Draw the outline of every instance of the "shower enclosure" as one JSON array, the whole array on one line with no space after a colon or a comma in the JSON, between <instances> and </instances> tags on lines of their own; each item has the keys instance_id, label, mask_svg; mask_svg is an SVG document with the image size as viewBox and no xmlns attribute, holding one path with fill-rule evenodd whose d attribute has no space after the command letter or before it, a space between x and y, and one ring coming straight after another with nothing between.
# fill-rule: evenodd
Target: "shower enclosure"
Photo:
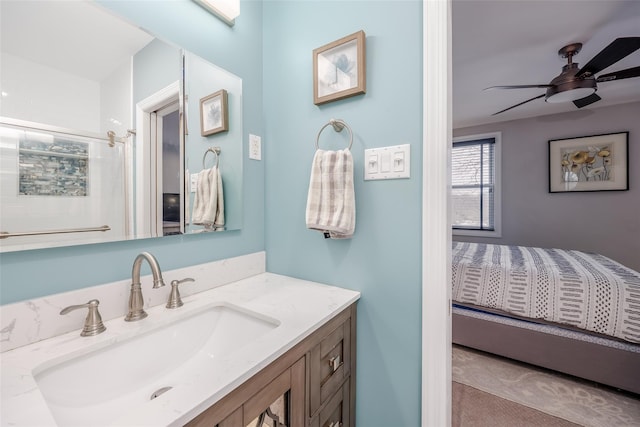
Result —
<instances>
[{"instance_id":1,"label":"shower enclosure","mask_svg":"<svg viewBox=\"0 0 640 427\"><path fill-rule=\"evenodd\" d=\"M0 235L2 246L18 250L27 243L29 248L50 246L51 242L61 243L65 241L77 239L77 233L83 233L87 243L121 240L128 234L127 210L128 206L128 194L125 177L126 158L128 138L111 138L58 128L21 120L2 119L0 127Z\"/></svg>"}]
</instances>

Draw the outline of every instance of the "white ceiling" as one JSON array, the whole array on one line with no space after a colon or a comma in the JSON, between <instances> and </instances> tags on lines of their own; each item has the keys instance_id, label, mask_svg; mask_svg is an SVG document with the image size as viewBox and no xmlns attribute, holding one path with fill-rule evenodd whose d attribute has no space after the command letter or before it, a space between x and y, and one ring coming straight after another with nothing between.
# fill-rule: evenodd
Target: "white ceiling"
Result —
<instances>
[{"instance_id":1,"label":"white ceiling","mask_svg":"<svg viewBox=\"0 0 640 427\"><path fill-rule=\"evenodd\" d=\"M453 84L453 127L457 128L577 110L573 103L555 104L547 103L541 98L492 117L491 114L544 93L545 89L482 90L487 87L496 85L547 84L560 72L567 60L558 56L557 51L565 45L577 42L583 43L582 51L574 57L574 62L584 65L601 50L618 37L640 36L640 1L592 0L504 0L500 1L470 0L453 0L452 16ZM581 109L585 110L640 100L640 77L624 80L598 83L598 93L602 100ZM597 75L640 66L640 49Z\"/></svg>"},{"instance_id":2,"label":"white ceiling","mask_svg":"<svg viewBox=\"0 0 640 427\"><path fill-rule=\"evenodd\" d=\"M83 0L63 1L16 1L0 0L1 12L1 51L81 77L96 81L101 81L120 65L153 39L151 35L113 15L93 2Z\"/></svg>"}]
</instances>

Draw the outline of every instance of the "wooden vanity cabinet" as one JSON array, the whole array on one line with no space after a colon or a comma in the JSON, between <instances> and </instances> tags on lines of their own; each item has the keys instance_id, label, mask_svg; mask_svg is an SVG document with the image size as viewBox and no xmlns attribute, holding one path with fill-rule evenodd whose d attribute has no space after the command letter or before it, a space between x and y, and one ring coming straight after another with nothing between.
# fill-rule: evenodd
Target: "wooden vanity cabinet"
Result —
<instances>
[{"instance_id":1,"label":"wooden vanity cabinet","mask_svg":"<svg viewBox=\"0 0 640 427\"><path fill-rule=\"evenodd\" d=\"M354 303L293 348L188 423L189 427L243 427L249 424L283 394L287 394L288 420L287 427L355 427L355 367L356 307Z\"/></svg>"},{"instance_id":2,"label":"wooden vanity cabinet","mask_svg":"<svg viewBox=\"0 0 640 427\"><path fill-rule=\"evenodd\" d=\"M351 353L355 346L352 342L351 337L352 332L351 327L352 318L348 318L332 330L307 353L308 367L308 387L309 414L311 418L311 426L323 427L328 426L350 426L350 408L347 404L350 400L349 380L352 369L351 362L355 359L351 357Z\"/></svg>"}]
</instances>

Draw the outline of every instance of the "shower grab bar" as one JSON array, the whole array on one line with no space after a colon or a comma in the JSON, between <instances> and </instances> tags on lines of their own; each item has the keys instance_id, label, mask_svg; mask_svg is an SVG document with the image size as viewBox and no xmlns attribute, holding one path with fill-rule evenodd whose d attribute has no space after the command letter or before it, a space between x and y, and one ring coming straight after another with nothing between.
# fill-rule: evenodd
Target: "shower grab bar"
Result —
<instances>
[{"instance_id":1,"label":"shower grab bar","mask_svg":"<svg viewBox=\"0 0 640 427\"><path fill-rule=\"evenodd\" d=\"M26 232L8 232L0 231L0 239L5 239L11 237L32 236L37 235L60 234L68 233L91 232L101 232L110 231L111 229L108 225L104 225L99 227L93 227L81 228L67 229L49 230Z\"/></svg>"}]
</instances>

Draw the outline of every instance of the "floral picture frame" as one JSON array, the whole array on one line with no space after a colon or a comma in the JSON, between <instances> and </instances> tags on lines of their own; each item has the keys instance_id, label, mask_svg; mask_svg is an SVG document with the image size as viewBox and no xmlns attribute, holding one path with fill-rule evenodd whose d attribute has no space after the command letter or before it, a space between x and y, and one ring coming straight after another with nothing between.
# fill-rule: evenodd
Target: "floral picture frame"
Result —
<instances>
[{"instance_id":1,"label":"floral picture frame","mask_svg":"<svg viewBox=\"0 0 640 427\"><path fill-rule=\"evenodd\" d=\"M366 59L365 46L366 34L361 30L352 34L313 50L313 78L314 104L319 105L329 102L354 96L366 92Z\"/></svg>"},{"instance_id":2,"label":"floral picture frame","mask_svg":"<svg viewBox=\"0 0 640 427\"><path fill-rule=\"evenodd\" d=\"M549 140L549 193L568 192L611 191L624 191L629 189L628 162L628 132L613 133L564 139Z\"/></svg>"},{"instance_id":3,"label":"floral picture frame","mask_svg":"<svg viewBox=\"0 0 640 427\"><path fill-rule=\"evenodd\" d=\"M200 112L201 136L207 136L228 130L228 95L226 90L222 89L201 99L200 100Z\"/></svg>"}]
</instances>

